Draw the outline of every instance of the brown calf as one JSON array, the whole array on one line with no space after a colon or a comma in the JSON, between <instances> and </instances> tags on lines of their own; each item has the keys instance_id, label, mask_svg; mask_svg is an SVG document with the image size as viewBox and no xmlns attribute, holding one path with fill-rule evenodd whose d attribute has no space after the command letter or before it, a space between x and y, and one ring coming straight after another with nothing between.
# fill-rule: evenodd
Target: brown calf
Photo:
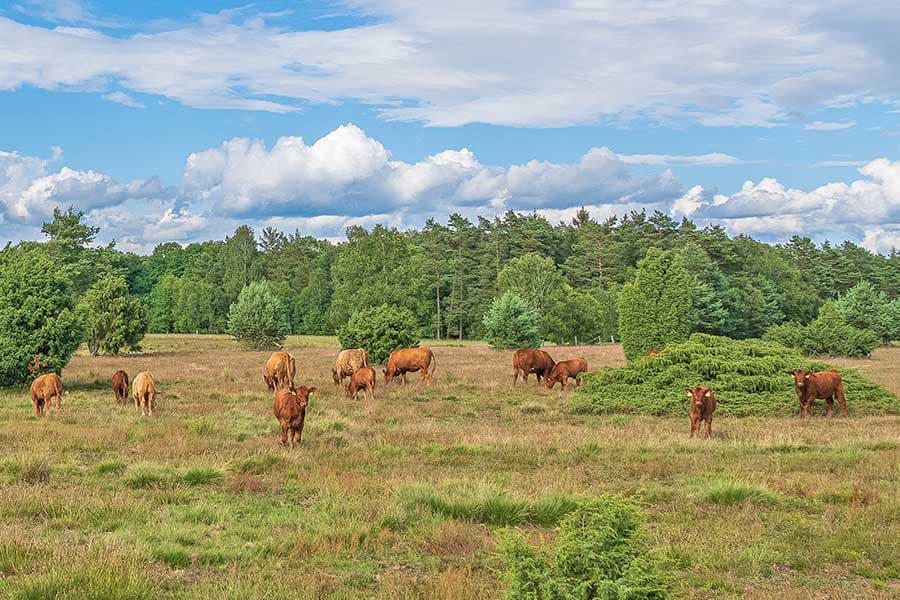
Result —
<instances>
[{"instance_id":1,"label":"brown calf","mask_svg":"<svg viewBox=\"0 0 900 600\"><path fill-rule=\"evenodd\" d=\"M362 367L354 372L351 376L350 381L345 388L345 398L351 398L356 399L360 390L365 390L365 397L369 400L374 400L374 389L376 377L375 369L371 367Z\"/></svg>"},{"instance_id":2,"label":"brown calf","mask_svg":"<svg viewBox=\"0 0 900 600\"><path fill-rule=\"evenodd\" d=\"M523 381L527 383L529 374L536 373L538 383L540 385L542 378L548 377L555 365L554 359L544 350L526 349L519 349L513 354L514 386L516 383L521 372Z\"/></svg>"},{"instance_id":3,"label":"brown calf","mask_svg":"<svg viewBox=\"0 0 900 600\"><path fill-rule=\"evenodd\" d=\"M128 397L129 378L127 373L123 370L117 370L112 377L112 387L115 397L117 405L126 405Z\"/></svg>"},{"instance_id":4,"label":"brown calf","mask_svg":"<svg viewBox=\"0 0 900 600\"><path fill-rule=\"evenodd\" d=\"M390 383L399 375L403 384L407 383L407 373L421 371L422 375L422 382L429 383L436 368L436 361L432 351L426 347L397 349L389 355L387 366L383 371L386 385Z\"/></svg>"},{"instance_id":5,"label":"brown calf","mask_svg":"<svg viewBox=\"0 0 900 600\"><path fill-rule=\"evenodd\" d=\"M840 403L843 416L847 416L846 403L842 380L839 372L834 370L815 372L806 372L800 369L791 372L795 381L795 390L801 405L801 418L809 417L811 407L815 399L825 399L827 404L827 417L833 417L833 406L835 395Z\"/></svg>"},{"instance_id":6,"label":"brown calf","mask_svg":"<svg viewBox=\"0 0 900 600\"><path fill-rule=\"evenodd\" d=\"M575 386L580 385L579 373L587 372L588 368L587 361L583 358L576 358L558 362L554 366L549 375L545 377L545 385L547 389L552 389L557 382L561 383L564 390L567 386L569 378L575 379Z\"/></svg>"},{"instance_id":7,"label":"brown calf","mask_svg":"<svg viewBox=\"0 0 900 600\"><path fill-rule=\"evenodd\" d=\"M690 400L690 410L691 430L690 437L693 438L695 434L700 428L701 422L706 421L706 429L705 436L707 439L711 438L711 425L714 412L716 408L716 398L714 393L709 387L703 386L697 386L692 389L690 388L685 389Z\"/></svg>"},{"instance_id":8,"label":"brown calf","mask_svg":"<svg viewBox=\"0 0 900 600\"><path fill-rule=\"evenodd\" d=\"M132 396L136 407L141 409L142 416L148 416L152 417L155 404L155 399L160 393L156 390L153 375L149 372L145 371L138 374L134 379L132 383Z\"/></svg>"},{"instance_id":9,"label":"brown calf","mask_svg":"<svg viewBox=\"0 0 900 600\"><path fill-rule=\"evenodd\" d=\"M279 389L275 396L273 411L281 426L281 445L293 447L300 444L302 440L302 435L309 398L316 391L316 387L309 388L303 386L299 388Z\"/></svg>"},{"instance_id":10,"label":"brown calf","mask_svg":"<svg viewBox=\"0 0 900 600\"><path fill-rule=\"evenodd\" d=\"M334 383L338 385L342 384L345 377L352 376L354 372L361 368L369 366L367 353L361 348L344 350L339 353L332 371Z\"/></svg>"},{"instance_id":11,"label":"brown calf","mask_svg":"<svg viewBox=\"0 0 900 600\"><path fill-rule=\"evenodd\" d=\"M266 363L264 370L264 379L270 392L273 391L293 387L296 370L294 357L288 353L283 351L279 351L272 354Z\"/></svg>"},{"instance_id":12,"label":"brown calf","mask_svg":"<svg viewBox=\"0 0 900 600\"><path fill-rule=\"evenodd\" d=\"M60 377L54 373L49 373L39 377L32 382L30 389L30 395L32 400L35 416L41 417L45 415L45 409L48 414L54 396L56 399L56 410L59 411L61 402L62 388Z\"/></svg>"}]
</instances>

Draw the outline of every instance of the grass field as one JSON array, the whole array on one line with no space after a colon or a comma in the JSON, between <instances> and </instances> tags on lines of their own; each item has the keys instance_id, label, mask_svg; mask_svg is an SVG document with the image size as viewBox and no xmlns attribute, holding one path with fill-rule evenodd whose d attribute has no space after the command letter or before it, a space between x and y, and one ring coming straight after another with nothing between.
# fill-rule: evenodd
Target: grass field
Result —
<instances>
[{"instance_id":1,"label":"grass field","mask_svg":"<svg viewBox=\"0 0 900 600\"><path fill-rule=\"evenodd\" d=\"M433 387L377 385L375 402L347 401L331 382L330 369L337 347L331 338L290 338L287 348L297 357L297 383L320 388L310 407L301 450L282 449L261 369L268 353L242 351L224 336L148 336L144 355L92 358L79 353L62 375L66 394L61 413L35 420L25 390L0 391L0 596L16 598L451 598L496 598L502 595L504 563L497 551L497 529L515 526L534 541L552 540L554 524L576 500L608 491L637 496L645 509L647 536L674 570L679 598L893 598L900 594L900 417L853 417L853 398L847 398L851 418L827 420L820 402L812 419L717 418L712 441L688 440L689 419L573 415L568 411L571 392L512 385L511 358L479 344L434 343L437 366ZM115 369L152 370L161 391L157 417L143 420L133 406L116 408L108 380ZM871 361L837 361L900 393L900 347L878 350ZM549 349L557 360L583 354L593 367L625 363L619 346Z\"/></svg>"}]
</instances>

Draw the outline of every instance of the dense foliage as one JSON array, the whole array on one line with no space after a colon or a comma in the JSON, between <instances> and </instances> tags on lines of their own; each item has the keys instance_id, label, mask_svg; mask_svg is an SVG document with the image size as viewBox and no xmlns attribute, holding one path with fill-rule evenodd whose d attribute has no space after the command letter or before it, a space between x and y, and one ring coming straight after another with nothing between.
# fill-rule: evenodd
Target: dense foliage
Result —
<instances>
[{"instance_id":1,"label":"dense foliage","mask_svg":"<svg viewBox=\"0 0 900 600\"><path fill-rule=\"evenodd\" d=\"M817 318L808 325L790 322L774 326L765 334L764 339L799 349L805 356L834 356L867 357L881 342L880 336L871 329L860 329L849 324L836 303L829 301L822 305Z\"/></svg>"},{"instance_id":2,"label":"dense foliage","mask_svg":"<svg viewBox=\"0 0 900 600\"><path fill-rule=\"evenodd\" d=\"M541 339L539 327L539 319L536 312L519 296L514 291L508 291L494 300L483 321L484 327L484 338L492 347L500 349L537 348L541 343Z\"/></svg>"},{"instance_id":3,"label":"dense foliage","mask_svg":"<svg viewBox=\"0 0 900 600\"><path fill-rule=\"evenodd\" d=\"M572 405L577 412L600 413L628 413L652 415L687 415L689 408L684 389L698 385L707 385L715 391L718 401L717 414L741 416L756 415L789 415L798 412L798 403L790 371L799 368L816 371L835 367L804 359L798 351L778 344L757 339L737 340L705 334L694 334L685 342L666 345L661 354L636 359L623 368L600 370L585 377L587 383L576 392ZM900 414L900 403L896 397L879 386L864 379L854 369L839 369L844 382L848 411L852 414Z\"/></svg>"},{"instance_id":4,"label":"dense foliage","mask_svg":"<svg viewBox=\"0 0 900 600\"><path fill-rule=\"evenodd\" d=\"M290 325L283 305L266 281L254 281L243 288L239 294L238 299L230 308L228 318L228 333L248 348L259 349L277 348L282 346L285 338L290 332Z\"/></svg>"},{"instance_id":5,"label":"dense foliage","mask_svg":"<svg viewBox=\"0 0 900 600\"><path fill-rule=\"evenodd\" d=\"M141 341L147 328L146 308L137 298L129 295L126 280L120 276L108 276L99 280L86 291L77 307L78 314L84 326L84 333L89 352L95 356L100 353L117 354L125 347L132 351L139 351Z\"/></svg>"},{"instance_id":6,"label":"dense foliage","mask_svg":"<svg viewBox=\"0 0 900 600\"><path fill-rule=\"evenodd\" d=\"M893 340L900 340L900 297L889 301L884 291L878 289L868 281L862 281L837 299L836 305L844 320L850 325L859 329L868 329L877 335L882 342L887 342Z\"/></svg>"},{"instance_id":7,"label":"dense foliage","mask_svg":"<svg viewBox=\"0 0 900 600\"><path fill-rule=\"evenodd\" d=\"M606 494L586 502L562 519L558 537L553 545L535 548L518 535L509 534L504 537L502 548L507 564L508 600L562 600L576 598L588 600L660 600L671 597L669 578L658 560L649 553L647 544L640 534L641 516L636 505L623 497Z\"/></svg>"},{"instance_id":8,"label":"dense foliage","mask_svg":"<svg viewBox=\"0 0 900 600\"><path fill-rule=\"evenodd\" d=\"M373 364L386 362L391 352L398 349L417 346L419 342L414 315L408 308L385 305L358 310L351 315L346 324L338 330L338 339L343 349L364 348Z\"/></svg>"}]
</instances>

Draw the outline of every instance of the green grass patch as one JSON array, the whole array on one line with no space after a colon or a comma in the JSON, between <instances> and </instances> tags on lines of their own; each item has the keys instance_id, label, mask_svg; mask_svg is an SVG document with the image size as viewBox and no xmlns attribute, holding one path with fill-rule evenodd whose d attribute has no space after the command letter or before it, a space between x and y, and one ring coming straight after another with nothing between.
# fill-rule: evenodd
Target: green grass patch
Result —
<instances>
[{"instance_id":1,"label":"green grass patch","mask_svg":"<svg viewBox=\"0 0 900 600\"><path fill-rule=\"evenodd\" d=\"M741 481L717 478L701 479L688 487L694 496L707 503L726 506L740 504L746 502L752 502L762 504L773 504L777 499L777 495L766 488Z\"/></svg>"},{"instance_id":2,"label":"green grass patch","mask_svg":"<svg viewBox=\"0 0 900 600\"><path fill-rule=\"evenodd\" d=\"M216 469L211 467L194 467L187 470L181 477L182 481L189 485L204 485L218 480L222 477L222 473Z\"/></svg>"},{"instance_id":3,"label":"green grass patch","mask_svg":"<svg viewBox=\"0 0 900 600\"><path fill-rule=\"evenodd\" d=\"M144 576L128 573L123 573L114 567L61 565L45 575L27 577L11 596L12 600L43 600L52 599L79 600L152 600L161 597L161 589Z\"/></svg>"},{"instance_id":4,"label":"green grass patch","mask_svg":"<svg viewBox=\"0 0 900 600\"><path fill-rule=\"evenodd\" d=\"M259 475L269 472L274 467L283 461L282 457L275 455L259 455L249 457L240 462L236 468L237 472L244 474L250 474Z\"/></svg>"},{"instance_id":5,"label":"green grass patch","mask_svg":"<svg viewBox=\"0 0 900 600\"><path fill-rule=\"evenodd\" d=\"M126 471L127 467L126 463L117 459L112 459L114 460L105 461L97 465L96 472L100 475L120 475Z\"/></svg>"}]
</instances>

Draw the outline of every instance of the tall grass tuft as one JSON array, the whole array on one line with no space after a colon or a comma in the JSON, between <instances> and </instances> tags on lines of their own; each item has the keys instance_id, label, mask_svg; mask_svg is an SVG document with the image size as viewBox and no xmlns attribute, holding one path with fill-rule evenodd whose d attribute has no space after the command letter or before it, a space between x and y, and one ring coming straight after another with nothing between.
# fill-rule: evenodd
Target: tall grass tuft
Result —
<instances>
[{"instance_id":1,"label":"tall grass tuft","mask_svg":"<svg viewBox=\"0 0 900 600\"><path fill-rule=\"evenodd\" d=\"M31 462L23 467L19 476L21 481L28 484L44 484L49 483L50 479L51 471L50 465L46 459L39 459Z\"/></svg>"},{"instance_id":2,"label":"tall grass tuft","mask_svg":"<svg viewBox=\"0 0 900 600\"><path fill-rule=\"evenodd\" d=\"M749 501L762 504L773 504L777 499L776 494L762 487L745 482L714 478L701 481L693 486L694 492L702 501L712 504L723 505L734 505Z\"/></svg>"}]
</instances>

